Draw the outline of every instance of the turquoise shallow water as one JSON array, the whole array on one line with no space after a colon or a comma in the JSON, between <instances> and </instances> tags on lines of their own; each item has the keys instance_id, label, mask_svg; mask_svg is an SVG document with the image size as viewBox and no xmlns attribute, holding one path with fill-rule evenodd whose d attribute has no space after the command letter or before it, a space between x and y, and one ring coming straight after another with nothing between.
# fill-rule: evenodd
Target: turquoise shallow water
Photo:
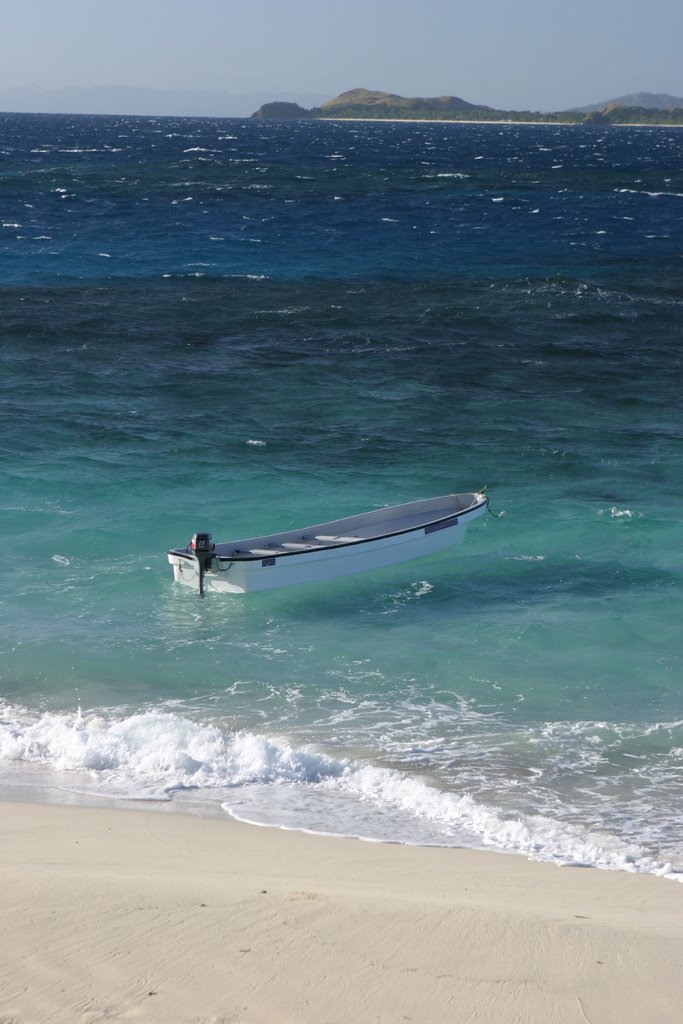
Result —
<instances>
[{"instance_id":1,"label":"turquoise shallow water","mask_svg":"<svg viewBox=\"0 0 683 1024\"><path fill-rule=\"evenodd\" d=\"M0 276L2 391L0 783L51 790L56 799L149 798L217 808L262 823L410 842L494 847L546 859L667 873L683 870L683 699L681 695L681 223L683 216L682 134L665 129L581 130L567 127L307 124L7 115L3 120ZM164 552L202 528L225 540L487 483L498 516L477 522L459 552L345 580L237 598L197 595L173 584Z\"/></svg>"}]
</instances>

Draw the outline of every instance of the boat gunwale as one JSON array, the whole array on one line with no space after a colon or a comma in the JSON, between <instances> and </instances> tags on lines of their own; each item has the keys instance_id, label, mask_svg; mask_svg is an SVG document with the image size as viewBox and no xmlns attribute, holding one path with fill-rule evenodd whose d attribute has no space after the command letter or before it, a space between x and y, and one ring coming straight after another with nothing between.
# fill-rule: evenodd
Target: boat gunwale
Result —
<instances>
[{"instance_id":1,"label":"boat gunwale","mask_svg":"<svg viewBox=\"0 0 683 1024\"><path fill-rule=\"evenodd\" d=\"M218 562L261 562L265 559L303 556L321 552L359 546L411 533L442 524L457 525L459 519L471 515L471 513L488 504L488 497L484 494L479 501L474 503L463 510L433 519L407 528L369 537L340 542L334 542L312 546L304 550L280 551L274 548L272 554L263 554L239 553L232 555L211 554ZM196 556L186 548L169 550L167 554L194 561ZM302 527L303 531L325 528L331 522L340 522L344 520L332 520L327 523L318 524L311 527ZM296 531L281 531L281 533L270 535L274 537L286 535ZM387 510L400 508L405 506L387 506ZM348 515L347 520L355 517ZM403 505L414 504L409 502Z\"/></svg>"}]
</instances>

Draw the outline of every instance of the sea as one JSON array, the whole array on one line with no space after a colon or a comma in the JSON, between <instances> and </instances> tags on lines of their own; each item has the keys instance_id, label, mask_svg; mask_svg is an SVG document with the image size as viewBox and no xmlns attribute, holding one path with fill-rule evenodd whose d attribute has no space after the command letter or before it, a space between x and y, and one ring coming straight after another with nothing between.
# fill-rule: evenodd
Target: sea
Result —
<instances>
[{"instance_id":1,"label":"sea","mask_svg":"<svg viewBox=\"0 0 683 1024\"><path fill-rule=\"evenodd\" d=\"M114 117L0 114L0 788L6 798L163 809L366 840L500 851L540 860L683 878L683 136L681 128ZM251 595L199 594L174 582L166 552L208 529L217 541L284 530L388 505L487 486L492 513L475 522L459 550L366 574Z\"/></svg>"}]
</instances>

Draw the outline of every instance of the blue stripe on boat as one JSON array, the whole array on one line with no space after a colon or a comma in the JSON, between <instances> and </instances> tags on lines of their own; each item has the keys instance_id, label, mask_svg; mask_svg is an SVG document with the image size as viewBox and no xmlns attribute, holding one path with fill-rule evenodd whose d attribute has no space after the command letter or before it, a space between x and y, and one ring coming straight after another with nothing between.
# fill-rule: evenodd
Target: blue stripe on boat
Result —
<instances>
[{"instance_id":1,"label":"blue stripe on boat","mask_svg":"<svg viewBox=\"0 0 683 1024\"><path fill-rule=\"evenodd\" d=\"M454 518L429 525L424 528L424 534L426 535L449 527L458 525L458 520L456 516Z\"/></svg>"}]
</instances>

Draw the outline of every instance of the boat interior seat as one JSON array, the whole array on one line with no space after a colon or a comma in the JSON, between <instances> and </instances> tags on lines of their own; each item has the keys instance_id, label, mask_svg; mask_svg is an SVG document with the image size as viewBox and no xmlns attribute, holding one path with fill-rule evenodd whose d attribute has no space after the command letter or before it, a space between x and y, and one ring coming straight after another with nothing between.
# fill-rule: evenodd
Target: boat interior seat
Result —
<instances>
[{"instance_id":1,"label":"boat interior seat","mask_svg":"<svg viewBox=\"0 0 683 1024\"><path fill-rule=\"evenodd\" d=\"M327 543L335 543L342 544L358 542L364 538L356 536L323 535L316 535L315 540Z\"/></svg>"},{"instance_id":2,"label":"boat interior seat","mask_svg":"<svg viewBox=\"0 0 683 1024\"><path fill-rule=\"evenodd\" d=\"M321 547L321 545L310 541L304 541L300 542L286 542L281 545L283 549L292 550L306 550L317 549Z\"/></svg>"}]
</instances>

